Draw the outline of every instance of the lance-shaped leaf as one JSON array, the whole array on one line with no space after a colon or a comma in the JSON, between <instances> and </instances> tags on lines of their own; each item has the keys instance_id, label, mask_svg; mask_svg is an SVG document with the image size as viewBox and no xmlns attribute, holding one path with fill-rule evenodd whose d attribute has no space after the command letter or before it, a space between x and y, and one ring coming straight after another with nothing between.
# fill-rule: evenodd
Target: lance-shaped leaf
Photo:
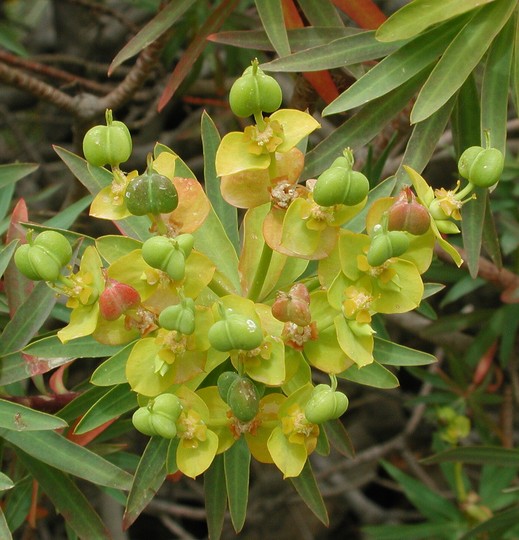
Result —
<instances>
[{"instance_id":1,"label":"lance-shaped leaf","mask_svg":"<svg viewBox=\"0 0 519 540\"><path fill-rule=\"evenodd\" d=\"M452 41L428 78L419 94L411 114L412 123L420 122L435 112L455 94L463 84L488 49L493 40L510 17L517 4L516 0L497 0L479 10L474 16L463 28Z\"/></svg>"},{"instance_id":2,"label":"lance-shaped leaf","mask_svg":"<svg viewBox=\"0 0 519 540\"><path fill-rule=\"evenodd\" d=\"M242 437L228 450L224 453L224 459L226 483L229 507L232 522L236 532L241 530L245 522L248 501L250 465L251 455L244 438Z\"/></svg>"},{"instance_id":3,"label":"lance-shaped leaf","mask_svg":"<svg viewBox=\"0 0 519 540\"><path fill-rule=\"evenodd\" d=\"M224 456L221 454L216 456L211 465L204 475L204 488L206 515L209 537L213 540L219 540L223 527L227 505L227 492L224 462Z\"/></svg>"},{"instance_id":4,"label":"lance-shaped leaf","mask_svg":"<svg viewBox=\"0 0 519 540\"><path fill-rule=\"evenodd\" d=\"M32 409L28 407L15 403L6 400L0 399L0 428L4 428L17 431L29 431L52 430L66 427L67 423L63 420L54 416L38 411Z\"/></svg>"},{"instance_id":5,"label":"lance-shaped leaf","mask_svg":"<svg viewBox=\"0 0 519 540\"><path fill-rule=\"evenodd\" d=\"M315 71L342 67L383 57L397 50L404 42L387 44L378 42L375 38L373 31L366 31L343 37L338 38L327 43L306 49L261 65L262 69L266 71L284 72Z\"/></svg>"},{"instance_id":6,"label":"lance-shaped leaf","mask_svg":"<svg viewBox=\"0 0 519 540\"><path fill-rule=\"evenodd\" d=\"M404 109L426 77L426 72L421 72L398 88L383 97L372 101L334 131L307 154L305 162L305 176L314 177L326 169L336 157L340 156L346 147L350 147L354 150L371 141L376 135L380 133L384 126L392 120L396 114Z\"/></svg>"},{"instance_id":7,"label":"lance-shaped leaf","mask_svg":"<svg viewBox=\"0 0 519 540\"><path fill-rule=\"evenodd\" d=\"M161 486L165 479L166 475L166 462L169 445L171 441L160 437L152 437L148 443L138 465L128 498L127 504L123 519L123 526L126 531L131 525L150 501Z\"/></svg>"},{"instance_id":8,"label":"lance-shaped leaf","mask_svg":"<svg viewBox=\"0 0 519 540\"><path fill-rule=\"evenodd\" d=\"M97 401L84 415L76 427L74 433L80 435L92 430L112 420L133 409L137 406L137 395L131 391L129 385L125 384L121 384L114 387L106 394Z\"/></svg>"},{"instance_id":9,"label":"lance-shaped leaf","mask_svg":"<svg viewBox=\"0 0 519 540\"><path fill-rule=\"evenodd\" d=\"M264 28L274 48L279 56L285 56L290 54L290 48L288 40L286 27L284 21L282 5L280 0L255 0L256 7Z\"/></svg>"},{"instance_id":10,"label":"lance-shaped leaf","mask_svg":"<svg viewBox=\"0 0 519 540\"><path fill-rule=\"evenodd\" d=\"M56 298L55 292L47 286L45 282L39 282L34 288L23 304L17 309L15 315L6 325L3 332L0 337L0 354L5 355L19 350L27 344L38 331L46 320L53 308Z\"/></svg>"},{"instance_id":11,"label":"lance-shaped leaf","mask_svg":"<svg viewBox=\"0 0 519 540\"><path fill-rule=\"evenodd\" d=\"M0 165L0 189L8 185L13 184L19 180L27 176L36 170L40 166L36 164L24 163L16 163L12 164L6 164Z\"/></svg>"},{"instance_id":12,"label":"lance-shaped leaf","mask_svg":"<svg viewBox=\"0 0 519 540\"><path fill-rule=\"evenodd\" d=\"M435 2L430 2L430 0L414 0L403 7L392 15L378 28L376 36L380 41L386 42L413 37L431 26L476 8L494 1L495 0L435 0Z\"/></svg>"},{"instance_id":13,"label":"lance-shaped leaf","mask_svg":"<svg viewBox=\"0 0 519 540\"><path fill-rule=\"evenodd\" d=\"M126 60L137 54L142 50L152 43L169 29L187 10L192 4L192 0L180 0L168 3L154 18L147 23L137 35L132 38L114 58L108 70L109 75L121 64Z\"/></svg>"},{"instance_id":14,"label":"lance-shaped leaf","mask_svg":"<svg viewBox=\"0 0 519 540\"><path fill-rule=\"evenodd\" d=\"M80 538L94 538L98 540L109 540L111 536L99 516L95 511L86 497L77 486L65 473L38 460L23 452L16 453L23 464L30 472L70 527Z\"/></svg>"},{"instance_id":15,"label":"lance-shaped leaf","mask_svg":"<svg viewBox=\"0 0 519 540\"><path fill-rule=\"evenodd\" d=\"M87 480L95 484L122 489L129 489L132 478L128 473L87 449L71 442L64 437L53 431L18 432L2 429L0 435L7 441L38 460L60 470Z\"/></svg>"},{"instance_id":16,"label":"lance-shaped leaf","mask_svg":"<svg viewBox=\"0 0 519 540\"><path fill-rule=\"evenodd\" d=\"M461 22L457 19L455 22L441 26L419 36L385 58L371 69L323 110L323 114L332 114L348 110L361 105L386 94L424 69L439 57L447 47L452 38L459 30Z\"/></svg>"},{"instance_id":17,"label":"lance-shaped leaf","mask_svg":"<svg viewBox=\"0 0 519 540\"><path fill-rule=\"evenodd\" d=\"M220 189L220 182L216 174L215 161L216 151L220 142L220 136L216 127L213 121L204 110L202 116L201 127L204 161L204 183L207 195L212 205L236 251L239 249L239 242L237 210L223 199Z\"/></svg>"},{"instance_id":18,"label":"lance-shaped leaf","mask_svg":"<svg viewBox=\"0 0 519 540\"><path fill-rule=\"evenodd\" d=\"M299 476L290 478L290 480L296 490L307 506L314 514L325 526L329 526L329 519L325 505L310 464L309 460L307 460Z\"/></svg>"}]
</instances>

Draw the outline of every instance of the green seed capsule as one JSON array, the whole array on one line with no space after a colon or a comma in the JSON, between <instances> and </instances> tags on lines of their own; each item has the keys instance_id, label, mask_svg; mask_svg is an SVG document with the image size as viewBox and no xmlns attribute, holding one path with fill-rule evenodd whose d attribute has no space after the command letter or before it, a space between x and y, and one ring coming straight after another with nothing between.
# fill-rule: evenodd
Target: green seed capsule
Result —
<instances>
[{"instance_id":1,"label":"green seed capsule","mask_svg":"<svg viewBox=\"0 0 519 540\"><path fill-rule=\"evenodd\" d=\"M151 173L147 172L131 180L128 185L125 194L125 200L128 211L134 215L139 216L150 214L155 215L169 213L176 209L178 204L178 196L177 191L173 183L166 177L154 172Z\"/></svg>"},{"instance_id":2,"label":"green seed capsule","mask_svg":"<svg viewBox=\"0 0 519 540\"><path fill-rule=\"evenodd\" d=\"M397 257L403 254L409 247L409 239L405 232L399 231L391 231L380 233L373 237L367 254L367 259L370 266L379 266L392 257Z\"/></svg>"},{"instance_id":3,"label":"green seed capsule","mask_svg":"<svg viewBox=\"0 0 519 540\"><path fill-rule=\"evenodd\" d=\"M305 407L305 416L308 421L315 424L320 424L326 421L339 418L347 409L349 402L347 396L341 392L334 391L327 385L317 385L314 389L310 398Z\"/></svg>"},{"instance_id":4,"label":"green seed capsule","mask_svg":"<svg viewBox=\"0 0 519 540\"><path fill-rule=\"evenodd\" d=\"M281 88L274 78L265 74L258 66L256 61L243 72L242 76L235 81L231 88L229 96L229 102L231 109L236 116L245 118L263 112L270 113L276 110L280 107L282 100L282 93Z\"/></svg>"},{"instance_id":5,"label":"green seed capsule","mask_svg":"<svg viewBox=\"0 0 519 540\"><path fill-rule=\"evenodd\" d=\"M62 268L69 262L72 255L72 249L67 239L60 232L48 230L39 234L34 241L19 247L15 253L14 259L16 265L20 272L30 279L37 281L40 280L53 282L58 279Z\"/></svg>"},{"instance_id":6,"label":"green seed capsule","mask_svg":"<svg viewBox=\"0 0 519 540\"><path fill-rule=\"evenodd\" d=\"M150 410L146 407L139 407L133 414L132 418L132 422L134 426L137 430L145 435L150 436L154 436L156 433L154 428L151 422L151 414Z\"/></svg>"},{"instance_id":7,"label":"green seed capsule","mask_svg":"<svg viewBox=\"0 0 519 540\"><path fill-rule=\"evenodd\" d=\"M195 329L195 306L193 298L186 298L179 304L167 307L159 314L159 326L168 330L175 330L186 335L192 335Z\"/></svg>"},{"instance_id":8,"label":"green seed capsule","mask_svg":"<svg viewBox=\"0 0 519 540\"><path fill-rule=\"evenodd\" d=\"M250 422L257 414L259 410L259 403L260 397L254 383L249 379L245 377L237 377L230 386L227 395L227 402L235 417L242 422Z\"/></svg>"},{"instance_id":9,"label":"green seed capsule","mask_svg":"<svg viewBox=\"0 0 519 540\"><path fill-rule=\"evenodd\" d=\"M239 377L238 373L231 371L227 371L220 374L217 380L217 387L219 394L223 401L228 402L228 396L229 390L231 386Z\"/></svg>"},{"instance_id":10,"label":"green seed capsule","mask_svg":"<svg viewBox=\"0 0 519 540\"><path fill-rule=\"evenodd\" d=\"M85 135L83 142L83 152L86 160L93 165L98 166L103 166L107 164L114 166L118 166L129 159L132 151L132 141L130 133L126 125L119 121L113 121L112 116L112 111L108 109L106 112L106 121L107 125L100 125L92 127Z\"/></svg>"},{"instance_id":11,"label":"green seed capsule","mask_svg":"<svg viewBox=\"0 0 519 540\"><path fill-rule=\"evenodd\" d=\"M261 328L252 320L242 315L236 314L230 314L225 318L213 324L209 330L208 335L209 342L214 349L224 352L235 350L251 350L260 346L263 341L263 333Z\"/></svg>"},{"instance_id":12,"label":"green seed capsule","mask_svg":"<svg viewBox=\"0 0 519 540\"><path fill-rule=\"evenodd\" d=\"M156 236L145 241L142 247L142 256L145 262L152 267L166 272L173 281L181 281L185 276L185 255L174 240L161 236Z\"/></svg>"}]
</instances>

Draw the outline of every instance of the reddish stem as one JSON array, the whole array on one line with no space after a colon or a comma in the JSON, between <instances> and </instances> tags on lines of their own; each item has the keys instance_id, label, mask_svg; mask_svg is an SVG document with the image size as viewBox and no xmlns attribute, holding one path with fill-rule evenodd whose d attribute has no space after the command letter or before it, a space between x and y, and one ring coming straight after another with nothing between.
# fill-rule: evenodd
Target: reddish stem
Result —
<instances>
[{"instance_id":1,"label":"reddish stem","mask_svg":"<svg viewBox=\"0 0 519 540\"><path fill-rule=\"evenodd\" d=\"M306 72L302 74L323 100L328 104L338 97L339 93L329 71L323 70L324 71ZM286 28L291 29L304 27L304 23L293 0L282 0L283 13Z\"/></svg>"},{"instance_id":2,"label":"reddish stem","mask_svg":"<svg viewBox=\"0 0 519 540\"><path fill-rule=\"evenodd\" d=\"M377 5L371 0L332 0L335 5L363 29L377 29L387 18Z\"/></svg>"}]
</instances>

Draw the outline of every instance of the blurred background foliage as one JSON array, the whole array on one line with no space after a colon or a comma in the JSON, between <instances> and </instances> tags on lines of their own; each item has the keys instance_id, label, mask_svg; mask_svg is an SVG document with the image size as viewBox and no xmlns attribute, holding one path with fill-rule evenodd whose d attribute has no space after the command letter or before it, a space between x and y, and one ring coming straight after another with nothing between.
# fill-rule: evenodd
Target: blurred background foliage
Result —
<instances>
[{"instance_id":1,"label":"blurred background foliage","mask_svg":"<svg viewBox=\"0 0 519 540\"><path fill-rule=\"evenodd\" d=\"M53 144L79 153L83 133L103 118L106 107L129 126L134 140L133 168L141 167L150 148L157 140L174 149L202 179L203 159L199 127L202 110L208 111L221 133L241 127L225 102L230 85L254 57L283 85L286 106L312 112L323 128L311 136L304 179L318 176L347 145L355 149L358 164L370 178L373 198L394 194L409 181L402 166L410 165L436 187L456 185L456 159L467 146L483 144L485 131L490 133L492 145L507 153L503 180L489 197L482 192L463 212L463 235L454 240L465 262L459 269L441 249L426 276L430 295L416 312L378 320L378 334L435 355L439 361L428 368L401 369L399 389L346 387L351 405L344 421L356 451L355 459L314 457L313 466L328 509L329 527L325 529L274 471L253 470L247 522L240 537L413 539L518 538L517 445L519 282L518 148L519 38L516 0L373 1L369 0L177 0L169 2L150 0L4 0L0 5L0 223L5 242L0 257L2 274L0 354L2 465L0 537L37 538L198 538L207 537L202 483L167 476L163 470L148 471L146 488L158 493L152 500L124 500L145 442L132 431L127 417L78 436L66 427L64 438L53 431L75 423L104 393L88 382L93 369L112 352L84 342L74 351L31 349L31 341L53 330L47 315L61 322L67 315L50 290L14 278L9 260L28 220L90 237L116 231L110 223L91 222L86 211L91 200L52 149ZM34 409L33 426L17 432L10 422L20 404ZM225 522L222 537L235 537L230 523ZM121 521L133 525L122 532Z\"/></svg>"}]
</instances>

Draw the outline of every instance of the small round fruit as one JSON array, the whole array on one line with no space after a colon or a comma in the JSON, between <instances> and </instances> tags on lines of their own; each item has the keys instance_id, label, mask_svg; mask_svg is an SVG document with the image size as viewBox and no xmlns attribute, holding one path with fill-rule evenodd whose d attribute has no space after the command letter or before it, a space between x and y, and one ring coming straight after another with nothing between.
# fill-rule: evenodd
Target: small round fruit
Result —
<instances>
[{"instance_id":1,"label":"small round fruit","mask_svg":"<svg viewBox=\"0 0 519 540\"><path fill-rule=\"evenodd\" d=\"M154 172L145 172L145 173L131 180L128 185L125 194L126 207L130 213L136 216L140 216L148 214L156 215L169 213L176 209L178 205L178 194L176 188L169 178Z\"/></svg>"},{"instance_id":2,"label":"small round fruit","mask_svg":"<svg viewBox=\"0 0 519 540\"><path fill-rule=\"evenodd\" d=\"M260 346L263 341L263 333L261 328L253 320L238 314L231 314L226 318L214 323L209 330L208 335L209 342L213 348L222 352L227 352L233 350L251 350Z\"/></svg>"},{"instance_id":3,"label":"small round fruit","mask_svg":"<svg viewBox=\"0 0 519 540\"><path fill-rule=\"evenodd\" d=\"M228 402L228 396L229 390L231 386L239 377L238 373L231 371L227 371L220 374L217 380L217 387L219 394L223 401Z\"/></svg>"},{"instance_id":4,"label":"small round fruit","mask_svg":"<svg viewBox=\"0 0 519 540\"><path fill-rule=\"evenodd\" d=\"M257 414L259 410L259 401L260 399L258 391L254 383L249 379L245 377L238 377L231 384L227 394L227 402L235 417L242 422L250 422Z\"/></svg>"},{"instance_id":5,"label":"small round fruit","mask_svg":"<svg viewBox=\"0 0 519 540\"><path fill-rule=\"evenodd\" d=\"M256 61L243 72L242 76L235 81L231 88L229 96L229 102L231 109L236 116L245 118L263 112L272 113L280 107L282 100L282 93L281 88L274 78L266 74L260 69Z\"/></svg>"},{"instance_id":6,"label":"small round fruit","mask_svg":"<svg viewBox=\"0 0 519 540\"><path fill-rule=\"evenodd\" d=\"M113 120L112 111L107 108L106 115L106 125L97 125L88 130L83 139L83 153L87 161L93 165L98 166L103 166L107 164L114 166L118 166L129 159L132 151L132 141L130 133L126 125L122 122Z\"/></svg>"}]
</instances>

